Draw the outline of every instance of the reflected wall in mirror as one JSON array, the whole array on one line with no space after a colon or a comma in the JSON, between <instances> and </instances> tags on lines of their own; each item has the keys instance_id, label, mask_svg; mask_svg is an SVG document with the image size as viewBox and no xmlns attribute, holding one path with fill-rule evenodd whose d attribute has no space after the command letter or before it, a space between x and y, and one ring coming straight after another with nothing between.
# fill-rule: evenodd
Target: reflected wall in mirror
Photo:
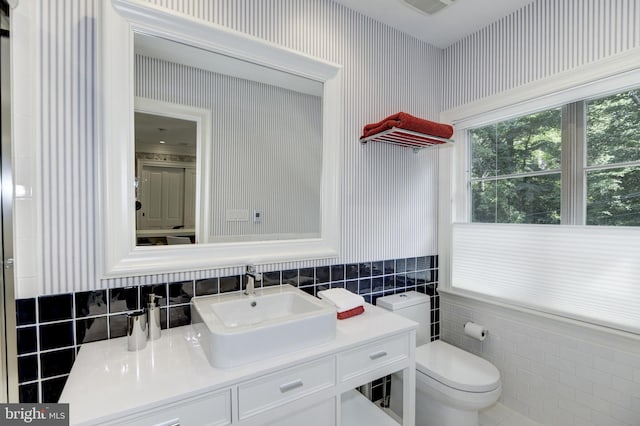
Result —
<instances>
[{"instance_id":1,"label":"reflected wall in mirror","mask_svg":"<svg viewBox=\"0 0 640 426\"><path fill-rule=\"evenodd\" d=\"M161 6L137 0L111 0L101 2L99 41L100 143L101 174L100 179L101 269L103 278L208 270L229 266L333 258L340 253L340 157L342 132L341 121L341 67L227 28L177 13ZM137 246L137 225L135 176L145 167L136 160L134 111L197 122L194 235L196 244ZM167 243L176 236L166 228L190 225L187 203L182 206L175 198L160 203L182 211L183 219L157 225ZM139 102L163 104L166 110L141 110Z\"/></svg>"},{"instance_id":2,"label":"reflected wall in mirror","mask_svg":"<svg viewBox=\"0 0 640 426\"><path fill-rule=\"evenodd\" d=\"M208 172L208 203L198 203L209 233L198 232L197 242L221 242L316 238L320 237L320 189L322 165L322 84L316 81L159 38L136 33L134 37L135 47L135 95L146 99L172 103L176 107L197 107L209 111L212 128L211 138L202 141L207 157L203 159L203 166ZM194 189L183 177L186 169L179 164L171 169L159 168L152 173L138 168L138 200L143 204L137 215L138 244L162 244L167 235L192 237L195 232L184 214L183 195ZM172 131L171 118L150 131L164 128L165 135ZM150 189L153 193L151 204L140 198L147 196ZM136 114L136 139L139 120Z\"/></svg>"}]
</instances>

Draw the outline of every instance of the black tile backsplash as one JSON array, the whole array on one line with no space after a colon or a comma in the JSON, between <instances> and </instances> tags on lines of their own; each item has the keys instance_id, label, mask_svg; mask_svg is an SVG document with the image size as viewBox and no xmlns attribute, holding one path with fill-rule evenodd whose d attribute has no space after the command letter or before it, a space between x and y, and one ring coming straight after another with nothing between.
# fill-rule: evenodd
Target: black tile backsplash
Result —
<instances>
[{"instance_id":1,"label":"black tile backsplash","mask_svg":"<svg viewBox=\"0 0 640 426\"><path fill-rule=\"evenodd\" d=\"M345 269L344 265L334 265L330 267L330 277L332 281L340 281L345 279Z\"/></svg>"},{"instance_id":2,"label":"black tile backsplash","mask_svg":"<svg viewBox=\"0 0 640 426\"><path fill-rule=\"evenodd\" d=\"M219 293L219 278L211 278L209 279L197 280L195 283L195 295L198 296L217 294Z\"/></svg>"},{"instance_id":3,"label":"black tile backsplash","mask_svg":"<svg viewBox=\"0 0 640 426\"><path fill-rule=\"evenodd\" d=\"M193 281L186 281L180 282L169 283L168 288L168 299L169 305L175 305L189 303L191 299L194 295L194 285Z\"/></svg>"},{"instance_id":4,"label":"black tile backsplash","mask_svg":"<svg viewBox=\"0 0 640 426\"><path fill-rule=\"evenodd\" d=\"M161 329L167 329L168 327L168 316L169 308L163 307L160 311L160 323Z\"/></svg>"},{"instance_id":5,"label":"black tile backsplash","mask_svg":"<svg viewBox=\"0 0 640 426\"><path fill-rule=\"evenodd\" d=\"M430 268L430 257L420 257L416 258L416 270L426 270Z\"/></svg>"},{"instance_id":6,"label":"black tile backsplash","mask_svg":"<svg viewBox=\"0 0 640 426\"><path fill-rule=\"evenodd\" d=\"M365 277L370 277L371 275L371 264L369 263L362 263L358 265L359 278Z\"/></svg>"},{"instance_id":7,"label":"black tile backsplash","mask_svg":"<svg viewBox=\"0 0 640 426\"><path fill-rule=\"evenodd\" d=\"M384 270L384 274L394 274L395 272L395 260L391 259L393 260L385 260L383 263Z\"/></svg>"},{"instance_id":8,"label":"black tile backsplash","mask_svg":"<svg viewBox=\"0 0 640 426\"><path fill-rule=\"evenodd\" d=\"M126 313L146 307L146 295L153 293L161 297L159 302L162 328L172 328L191 324L190 300L194 295L198 296L237 291L244 287L244 276L235 276L100 290L16 300L19 390L20 402L57 402L79 349L85 343L125 336L127 323ZM341 287L362 295L368 303L375 303L377 297L412 290L423 292L431 296L432 339L439 339L439 297L437 293L437 256L425 256L416 258L386 260L266 272L262 274L263 280L255 283L257 287L287 284L298 286L304 291L315 296L319 290Z\"/></svg>"},{"instance_id":9,"label":"black tile backsplash","mask_svg":"<svg viewBox=\"0 0 640 426\"><path fill-rule=\"evenodd\" d=\"M44 296L38 297L38 304L39 322L45 322L68 319L72 317L73 301L73 294L60 294L62 295Z\"/></svg>"},{"instance_id":10,"label":"black tile backsplash","mask_svg":"<svg viewBox=\"0 0 640 426\"><path fill-rule=\"evenodd\" d=\"M39 382L35 382L26 384L19 385L19 398L20 402L25 403L38 403L39 399Z\"/></svg>"},{"instance_id":11,"label":"black tile backsplash","mask_svg":"<svg viewBox=\"0 0 640 426\"><path fill-rule=\"evenodd\" d=\"M384 273L384 262L382 261L378 261L376 262L372 262L371 265L371 274L372 276L376 276L383 275Z\"/></svg>"},{"instance_id":12,"label":"black tile backsplash","mask_svg":"<svg viewBox=\"0 0 640 426\"><path fill-rule=\"evenodd\" d=\"M191 322L191 312L190 305L182 305L184 306L169 307L169 319L168 324L169 328L173 328L190 324Z\"/></svg>"},{"instance_id":13,"label":"black tile backsplash","mask_svg":"<svg viewBox=\"0 0 640 426\"><path fill-rule=\"evenodd\" d=\"M263 276L262 285L266 287L267 286L280 285L281 279L281 272L279 271L274 271L272 272L267 272L263 273Z\"/></svg>"},{"instance_id":14,"label":"black tile backsplash","mask_svg":"<svg viewBox=\"0 0 640 426\"><path fill-rule=\"evenodd\" d=\"M346 281L345 284L345 288L353 293L359 293L359 289L358 282L359 281L353 280L349 281Z\"/></svg>"},{"instance_id":15,"label":"black tile backsplash","mask_svg":"<svg viewBox=\"0 0 640 426\"><path fill-rule=\"evenodd\" d=\"M167 294L166 285L162 284L157 285L149 285L141 286L140 291L140 299L141 307L146 307L149 300L148 296L153 293L156 297L155 302L158 306L167 306Z\"/></svg>"},{"instance_id":16,"label":"black tile backsplash","mask_svg":"<svg viewBox=\"0 0 640 426\"><path fill-rule=\"evenodd\" d=\"M372 291L372 283L371 278L364 278L366 279L362 279L358 280L359 286L359 294L368 293Z\"/></svg>"},{"instance_id":17,"label":"black tile backsplash","mask_svg":"<svg viewBox=\"0 0 640 426\"><path fill-rule=\"evenodd\" d=\"M408 272L412 272L416 271L416 259L414 258L407 258L406 261L406 271Z\"/></svg>"},{"instance_id":18,"label":"black tile backsplash","mask_svg":"<svg viewBox=\"0 0 640 426\"><path fill-rule=\"evenodd\" d=\"M285 284L289 284L293 286L298 286L298 272L297 268L292 270L285 270L281 271L281 283Z\"/></svg>"},{"instance_id":19,"label":"black tile backsplash","mask_svg":"<svg viewBox=\"0 0 640 426\"><path fill-rule=\"evenodd\" d=\"M19 382L27 382L37 380L38 376L38 359L37 355L30 355L26 356L18 357L18 378Z\"/></svg>"},{"instance_id":20,"label":"black tile backsplash","mask_svg":"<svg viewBox=\"0 0 640 426\"><path fill-rule=\"evenodd\" d=\"M388 275L381 277L385 291L389 290L394 289L396 288L395 277L394 275Z\"/></svg>"},{"instance_id":21,"label":"black tile backsplash","mask_svg":"<svg viewBox=\"0 0 640 426\"><path fill-rule=\"evenodd\" d=\"M395 272L398 273L406 272L407 271L406 266L406 259L396 259L395 264Z\"/></svg>"},{"instance_id":22,"label":"black tile backsplash","mask_svg":"<svg viewBox=\"0 0 640 426\"><path fill-rule=\"evenodd\" d=\"M106 290L99 290L97 291L91 291L75 293L75 306L76 318L78 318L90 316L103 315L107 313L107 294Z\"/></svg>"},{"instance_id":23,"label":"black tile backsplash","mask_svg":"<svg viewBox=\"0 0 640 426\"><path fill-rule=\"evenodd\" d=\"M108 320L109 338L113 338L122 337L126 335L127 331L127 318L126 314L117 315L109 316Z\"/></svg>"},{"instance_id":24,"label":"black tile backsplash","mask_svg":"<svg viewBox=\"0 0 640 426\"><path fill-rule=\"evenodd\" d=\"M219 279L219 288L220 293L224 293L229 292L238 291L245 288L246 283L241 284L241 282L244 277L238 276L231 276L227 277L223 277ZM256 288L260 283L255 283Z\"/></svg>"},{"instance_id":25,"label":"black tile backsplash","mask_svg":"<svg viewBox=\"0 0 640 426\"><path fill-rule=\"evenodd\" d=\"M316 281L316 271L312 268L303 268L299 270L298 279L298 283L299 287L309 286L310 285L314 285Z\"/></svg>"},{"instance_id":26,"label":"black tile backsplash","mask_svg":"<svg viewBox=\"0 0 640 426\"><path fill-rule=\"evenodd\" d=\"M37 327L28 327L24 328L17 328L17 349L18 355L26 354L30 353L37 352Z\"/></svg>"},{"instance_id":27,"label":"black tile backsplash","mask_svg":"<svg viewBox=\"0 0 640 426\"><path fill-rule=\"evenodd\" d=\"M62 392L68 376L61 377L44 380L43 379L41 383L42 391L42 401L47 402L58 401L59 398Z\"/></svg>"},{"instance_id":28,"label":"black tile backsplash","mask_svg":"<svg viewBox=\"0 0 640 426\"><path fill-rule=\"evenodd\" d=\"M16 301L16 309L17 315L16 322L17 326L20 326L34 324L36 323L36 301L34 297L30 299L20 299Z\"/></svg>"},{"instance_id":29,"label":"black tile backsplash","mask_svg":"<svg viewBox=\"0 0 640 426\"><path fill-rule=\"evenodd\" d=\"M89 318L76 320L76 341L78 345L91 342L93 341L104 340L108 338L108 331L107 316L102 316L100 317Z\"/></svg>"},{"instance_id":30,"label":"black tile backsplash","mask_svg":"<svg viewBox=\"0 0 640 426\"><path fill-rule=\"evenodd\" d=\"M359 272L358 274L359 269L359 265L357 264L349 264L345 265L345 277L347 280L351 279L355 279L359 278Z\"/></svg>"},{"instance_id":31,"label":"black tile backsplash","mask_svg":"<svg viewBox=\"0 0 640 426\"><path fill-rule=\"evenodd\" d=\"M332 281L332 280L331 275L331 268L328 266L324 266L322 267L316 267L315 270L315 276L318 283L323 283ZM333 280L333 281L337 281L338 280Z\"/></svg>"},{"instance_id":32,"label":"black tile backsplash","mask_svg":"<svg viewBox=\"0 0 640 426\"><path fill-rule=\"evenodd\" d=\"M74 345L73 326L73 321L68 321L64 322L54 323L39 326L40 340L40 351L72 346Z\"/></svg>"},{"instance_id":33,"label":"black tile backsplash","mask_svg":"<svg viewBox=\"0 0 640 426\"><path fill-rule=\"evenodd\" d=\"M312 286L308 287L301 287L300 289L313 296L315 296L316 290L316 288Z\"/></svg>"},{"instance_id":34,"label":"black tile backsplash","mask_svg":"<svg viewBox=\"0 0 640 426\"><path fill-rule=\"evenodd\" d=\"M45 352L40 354L41 377L46 378L63 375L69 373L75 359L75 348L64 349L64 350Z\"/></svg>"},{"instance_id":35,"label":"black tile backsplash","mask_svg":"<svg viewBox=\"0 0 640 426\"><path fill-rule=\"evenodd\" d=\"M109 290L109 312L111 313L131 311L139 308L139 287L126 287L124 288L115 288Z\"/></svg>"}]
</instances>

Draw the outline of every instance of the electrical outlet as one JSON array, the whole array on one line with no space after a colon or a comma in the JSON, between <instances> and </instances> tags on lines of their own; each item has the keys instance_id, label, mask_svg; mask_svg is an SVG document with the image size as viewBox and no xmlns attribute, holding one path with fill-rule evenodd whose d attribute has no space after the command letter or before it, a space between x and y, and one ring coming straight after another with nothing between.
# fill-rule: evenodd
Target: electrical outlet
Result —
<instances>
[{"instance_id":1,"label":"electrical outlet","mask_svg":"<svg viewBox=\"0 0 640 426\"><path fill-rule=\"evenodd\" d=\"M253 221L255 224L259 224L262 223L263 215L263 213L259 210L254 210L253 215Z\"/></svg>"}]
</instances>

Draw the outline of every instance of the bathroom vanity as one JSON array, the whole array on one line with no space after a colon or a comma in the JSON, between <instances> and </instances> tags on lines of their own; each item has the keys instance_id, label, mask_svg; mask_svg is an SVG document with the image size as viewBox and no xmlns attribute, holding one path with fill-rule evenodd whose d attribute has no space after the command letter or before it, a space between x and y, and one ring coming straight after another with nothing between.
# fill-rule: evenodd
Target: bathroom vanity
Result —
<instances>
[{"instance_id":1,"label":"bathroom vanity","mask_svg":"<svg viewBox=\"0 0 640 426\"><path fill-rule=\"evenodd\" d=\"M399 424L353 389L399 370L403 373L404 399L404 413L410 413L402 419L402 426L414 426L416 323L368 304L364 314L337 322L335 340L232 368L215 368L210 365L201 346L201 335L193 325L163 331L163 336L136 353L127 351L126 337L82 345L60 400L70 404L71 425L268 425L292 426L363 425L395 425Z\"/></svg>"}]
</instances>

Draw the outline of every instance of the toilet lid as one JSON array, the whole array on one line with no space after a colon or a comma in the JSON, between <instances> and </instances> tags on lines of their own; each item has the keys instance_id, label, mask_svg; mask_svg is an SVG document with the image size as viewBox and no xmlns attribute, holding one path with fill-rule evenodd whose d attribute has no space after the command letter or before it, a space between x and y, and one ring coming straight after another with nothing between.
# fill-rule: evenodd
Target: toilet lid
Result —
<instances>
[{"instance_id":1,"label":"toilet lid","mask_svg":"<svg viewBox=\"0 0 640 426\"><path fill-rule=\"evenodd\" d=\"M500 378L500 372L493 364L475 355L441 341L437 340L416 348L416 366L417 370L452 388L469 392L486 392L494 390L499 386Z\"/></svg>"}]
</instances>

